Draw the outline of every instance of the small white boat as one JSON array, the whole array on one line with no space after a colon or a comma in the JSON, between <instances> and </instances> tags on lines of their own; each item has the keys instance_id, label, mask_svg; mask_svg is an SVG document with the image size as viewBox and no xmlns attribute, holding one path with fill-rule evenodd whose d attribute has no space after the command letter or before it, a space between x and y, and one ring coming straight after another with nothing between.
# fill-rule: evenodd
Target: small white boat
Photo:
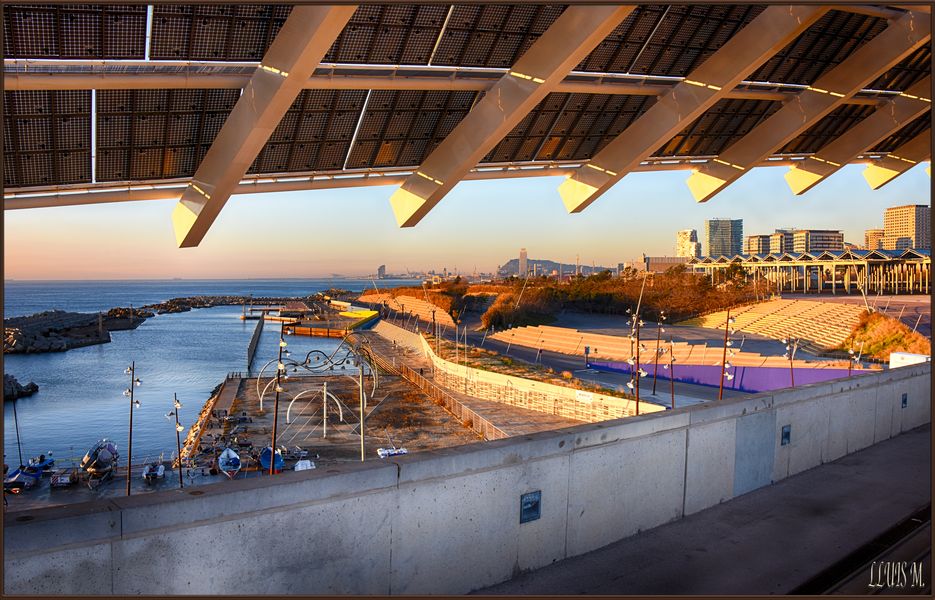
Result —
<instances>
[{"instance_id":1,"label":"small white boat","mask_svg":"<svg viewBox=\"0 0 935 600\"><path fill-rule=\"evenodd\" d=\"M225 474L228 478L233 479L239 471L242 465L239 455L231 448L227 447L218 457L217 462L219 470Z\"/></svg>"},{"instance_id":2,"label":"small white boat","mask_svg":"<svg viewBox=\"0 0 935 600\"><path fill-rule=\"evenodd\" d=\"M165 475L165 467L162 454L159 459L146 464L143 470L142 475L143 479L148 483L152 484L159 480L164 479Z\"/></svg>"},{"instance_id":3,"label":"small white boat","mask_svg":"<svg viewBox=\"0 0 935 600\"><path fill-rule=\"evenodd\" d=\"M378 448L377 453L380 458L385 458L389 456L402 455L409 453L406 448L398 448L394 447L392 448Z\"/></svg>"}]
</instances>

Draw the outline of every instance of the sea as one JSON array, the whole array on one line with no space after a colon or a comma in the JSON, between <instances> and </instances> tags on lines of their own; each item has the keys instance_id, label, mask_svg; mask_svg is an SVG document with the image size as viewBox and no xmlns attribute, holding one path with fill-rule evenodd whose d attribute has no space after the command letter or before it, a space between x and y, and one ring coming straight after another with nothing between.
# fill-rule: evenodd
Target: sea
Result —
<instances>
[{"instance_id":1,"label":"sea","mask_svg":"<svg viewBox=\"0 0 935 600\"><path fill-rule=\"evenodd\" d=\"M13 467L28 458L51 451L59 466L70 466L101 438L114 439L125 465L129 426L129 399L122 394L130 385L125 370L133 361L141 385L134 388L134 399L141 403L133 412L133 464L162 455L168 460L176 450L175 418L166 416L173 408L174 395L181 401L181 424L189 428L210 394L229 372L247 371L247 346L258 321L241 319L241 306L221 306L154 316L134 330L111 332L112 342L55 353L4 355L4 372L13 375L23 385L31 381L40 386L37 394L4 404L4 462ZM4 286L4 317L17 316L55 309L94 313L118 306L141 306L180 297L204 295L303 296L333 288L358 292L375 285L370 280L337 278L312 279L182 280L135 281L5 281ZM274 322L266 322L253 363L254 372L278 355L279 328ZM339 340L288 335L288 349L296 356L317 349L330 353L338 346ZM378 288L412 284L413 280L378 280Z\"/></svg>"}]
</instances>

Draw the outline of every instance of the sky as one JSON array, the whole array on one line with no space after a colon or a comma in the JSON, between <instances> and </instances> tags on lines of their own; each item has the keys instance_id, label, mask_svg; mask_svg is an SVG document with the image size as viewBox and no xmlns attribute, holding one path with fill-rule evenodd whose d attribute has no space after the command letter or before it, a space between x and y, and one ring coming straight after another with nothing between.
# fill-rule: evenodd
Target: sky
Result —
<instances>
[{"instance_id":1,"label":"sky","mask_svg":"<svg viewBox=\"0 0 935 600\"><path fill-rule=\"evenodd\" d=\"M930 204L931 182L923 164L915 167L879 190L872 192L860 173L865 165L849 165L799 198L793 195L783 179L787 166L755 168L705 204L695 203L685 183L690 170L632 173L580 214L568 214L557 192L560 176L462 182L414 228L398 228L388 201L396 186L240 195L231 198L198 248L177 248L170 218L176 200L151 201L4 211L4 279L115 279L301 277L374 274L379 264L386 264L388 273L446 268L460 273L491 272L526 248L530 259L546 259L564 262L613 266L644 254L655 256L674 255L676 230L695 228L705 251L703 229L705 218L743 218L743 236L768 233L782 227L844 230L846 241L862 245L864 229L882 227L884 208L904 204Z\"/></svg>"}]
</instances>

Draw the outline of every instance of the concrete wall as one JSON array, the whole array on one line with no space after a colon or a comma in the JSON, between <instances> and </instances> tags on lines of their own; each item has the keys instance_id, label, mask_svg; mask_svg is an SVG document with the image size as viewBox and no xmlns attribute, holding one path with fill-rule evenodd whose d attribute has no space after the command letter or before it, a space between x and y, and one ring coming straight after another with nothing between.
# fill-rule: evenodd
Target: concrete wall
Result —
<instances>
[{"instance_id":1,"label":"concrete wall","mask_svg":"<svg viewBox=\"0 0 935 600\"><path fill-rule=\"evenodd\" d=\"M591 392L459 365L438 357L424 339L419 336L423 353L433 362L435 380L441 385L475 397L587 422L595 422L637 415L636 402L628 399ZM641 402L638 414L665 411L664 407L647 402Z\"/></svg>"},{"instance_id":2,"label":"concrete wall","mask_svg":"<svg viewBox=\"0 0 935 600\"><path fill-rule=\"evenodd\" d=\"M517 573L589 551L852 452L929 421L931 365L926 364L783 391L525 436L380 460L162 492L58 508L17 512L14 499L5 519L4 585L6 594L377 594L462 593L511 578ZM520 494L537 490L542 491L541 519L520 525ZM791 426L789 445L780 444L784 425Z\"/></svg>"}]
</instances>

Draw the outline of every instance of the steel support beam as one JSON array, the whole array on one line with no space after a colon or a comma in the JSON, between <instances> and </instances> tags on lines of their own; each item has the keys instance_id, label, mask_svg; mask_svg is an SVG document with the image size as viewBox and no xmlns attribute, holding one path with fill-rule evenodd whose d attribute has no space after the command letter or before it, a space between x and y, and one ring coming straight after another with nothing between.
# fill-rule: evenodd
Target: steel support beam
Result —
<instances>
[{"instance_id":1,"label":"steel support beam","mask_svg":"<svg viewBox=\"0 0 935 600\"><path fill-rule=\"evenodd\" d=\"M507 134L541 101L602 41L634 10L635 6L595 6L571 5L537 40L501 79L493 86L446 138L424 161L421 167L391 197L390 202L399 226L413 227Z\"/></svg>"},{"instance_id":2,"label":"steel support beam","mask_svg":"<svg viewBox=\"0 0 935 600\"><path fill-rule=\"evenodd\" d=\"M696 201L706 202L757 164L813 125L848 98L891 68L929 40L931 36L929 16L916 13L906 13L828 72L763 122L725 150L717 162L704 165L688 178L687 184Z\"/></svg>"},{"instance_id":3,"label":"steel support beam","mask_svg":"<svg viewBox=\"0 0 935 600\"><path fill-rule=\"evenodd\" d=\"M193 247L198 245L276 127L303 88L303 84L313 72L355 11L357 6L312 6L296 5L292 11L241 95L181 197L171 217L179 247Z\"/></svg>"},{"instance_id":4,"label":"steel support beam","mask_svg":"<svg viewBox=\"0 0 935 600\"><path fill-rule=\"evenodd\" d=\"M750 73L754 71L797 37L829 10L827 6L772 6L765 10L749 24L733 36L714 54L666 93L641 116L605 147L588 163L559 186L558 191L567 210L572 213L581 212L649 156L725 96Z\"/></svg>"},{"instance_id":5,"label":"steel support beam","mask_svg":"<svg viewBox=\"0 0 935 600\"><path fill-rule=\"evenodd\" d=\"M72 185L53 188L23 188L4 194L3 210L40 208L152 200L178 200L191 179L178 179L122 186L110 183ZM402 185L411 174L411 170L396 169L337 172L310 175L298 173L273 176L264 175L241 180L232 194L265 193L389 185ZM470 171L463 180L485 180L530 177L567 177L580 167L580 160L567 163L528 163L504 165L482 165ZM638 166L633 172L651 172L695 169L701 159L654 159ZM803 160L800 156L778 156L763 162L760 166L791 166ZM854 161L861 164L871 162L870 158L864 157Z\"/></svg>"},{"instance_id":6,"label":"steel support beam","mask_svg":"<svg viewBox=\"0 0 935 600\"><path fill-rule=\"evenodd\" d=\"M862 174L872 189L878 189L921 162L931 159L931 129L928 128L894 150L885 157L868 165Z\"/></svg>"},{"instance_id":7,"label":"steel support beam","mask_svg":"<svg viewBox=\"0 0 935 600\"><path fill-rule=\"evenodd\" d=\"M4 72L4 90L37 90L178 89L241 89L250 81L250 76L229 74L179 73L144 74L102 73L33 73ZM329 90L403 90L426 91L488 91L498 80L484 77L420 76L394 76L389 70L385 76L312 75L302 89ZM622 79L604 78L591 80L569 77L557 85L553 91L559 93L583 93L646 96L660 96L670 93L675 84L626 81ZM722 97L730 99L784 101L796 95L798 91L782 91L749 87L730 90ZM848 98L846 104L872 105L880 102L878 93L874 96Z\"/></svg>"},{"instance_id":8,"label":"steel support beam","mask_svg":"<svg viewBox=\"0 0 935 600\"><path fill-rule=\"evenodd\" d=\"M824 146L810 157L791 168L784 176L787 183L795 195L801 195L834 173L857 156L898 131L911 121L931 110L931 76L926 76L907 90L904 94L882 104L876 111Z\"/></svg>"}]
</instances>

